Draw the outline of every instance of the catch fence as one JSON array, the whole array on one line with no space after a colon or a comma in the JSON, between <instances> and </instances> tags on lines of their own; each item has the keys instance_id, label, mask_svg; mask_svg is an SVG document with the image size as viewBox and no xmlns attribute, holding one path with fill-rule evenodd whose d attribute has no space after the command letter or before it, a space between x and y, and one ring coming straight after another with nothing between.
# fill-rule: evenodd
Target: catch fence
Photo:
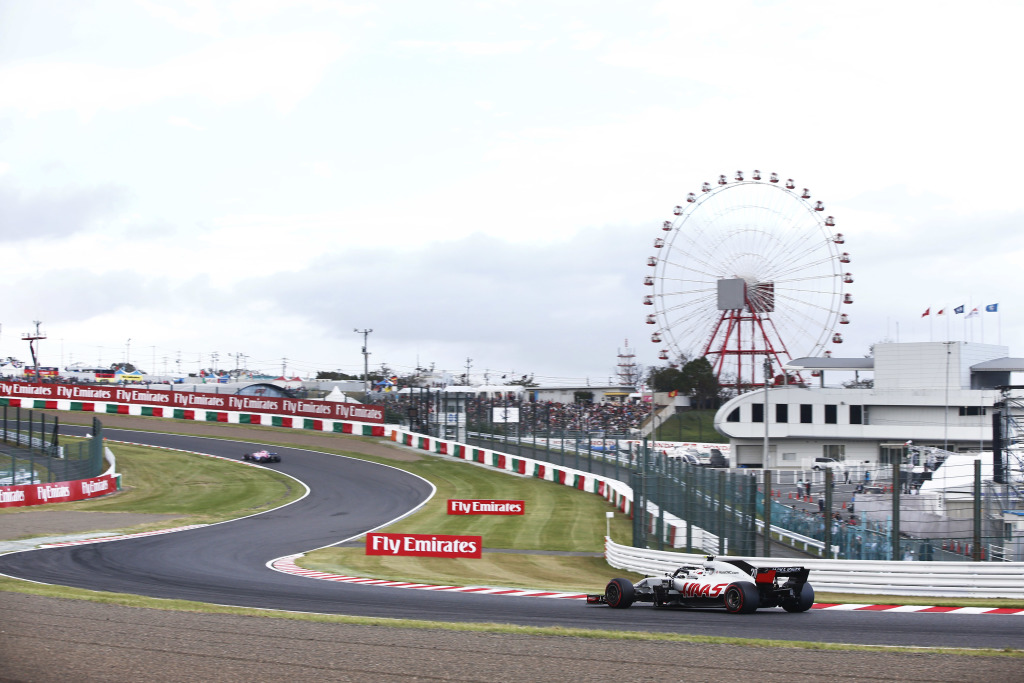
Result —
<instances>
[{"instance_id":1,"label":"catch fence","mask_svg":"<svg viewBox=\"0 0 1024 683\"><path fill-rule=\"evenodd\" d=\"M0 486L7 486L49 483L89 478L101 475L105 468L102 423L94 417L92 428L92 438L84 440L62 441L59 432L59 421L56 416L9 406L7 399L0 399L3 426L0 430Z\"/></svg>"}]
</instances>

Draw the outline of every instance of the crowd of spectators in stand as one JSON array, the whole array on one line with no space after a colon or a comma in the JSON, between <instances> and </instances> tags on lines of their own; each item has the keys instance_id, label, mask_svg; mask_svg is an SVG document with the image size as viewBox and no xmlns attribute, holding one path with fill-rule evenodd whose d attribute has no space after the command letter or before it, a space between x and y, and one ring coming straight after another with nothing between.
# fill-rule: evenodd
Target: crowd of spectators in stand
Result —
<instances>
[{"instance_id":1,"label":"crowd of spectators in stand","mask_svg":"<svg viewBox=\"0 0 1024 683\"><path fill-rule=\"evenodd\" d=\"M493 408L510 407L519 409L519 429L526 433L554 431L571 431L590 432L599 431L626 434L639 428L650 413L650 405L642 403L620 403L616 402L584 403L535 402L479 398L470 401L467 407L467 417L471 423L490 424Z\"/></svg>"}]
</instances>

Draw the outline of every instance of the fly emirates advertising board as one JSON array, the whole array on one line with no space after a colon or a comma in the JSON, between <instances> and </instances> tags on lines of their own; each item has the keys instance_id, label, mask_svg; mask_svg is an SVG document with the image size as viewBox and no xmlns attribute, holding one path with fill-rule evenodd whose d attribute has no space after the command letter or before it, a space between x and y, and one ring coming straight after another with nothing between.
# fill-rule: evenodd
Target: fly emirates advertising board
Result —
<instances>
[{"instance_id":1,"label":"fly emirates advertising board","mask_svg":"<svg viewBox=\"0 0 1024 683\"><path fill-rule=\"evenodd\" d=\"M366 555L382 555L457 558L480 558L482 554L482 536L381 533L369 533L366 538ZM520 500L448 500L448 514L459 515L523 515L525 511L525 502Z\"/></svg>"}]
</instances>

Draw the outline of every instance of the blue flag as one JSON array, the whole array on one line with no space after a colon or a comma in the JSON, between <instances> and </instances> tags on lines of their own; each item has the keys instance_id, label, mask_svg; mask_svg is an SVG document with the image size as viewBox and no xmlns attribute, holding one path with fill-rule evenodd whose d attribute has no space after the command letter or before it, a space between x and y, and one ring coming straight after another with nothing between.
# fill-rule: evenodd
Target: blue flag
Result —
<instances>
[{"instance_id":1,"label":"blue flag","mask_svg":"<svg viewBox=\"0 0 1024 683\"><path fill-rule=\"evenodd\" d=\"M997 312L998 308L998 303L994 304L990 304L985 307L985 311L988 312Z\"/></svg>"},{"instance_id":2,"label":"blue flag","mask_svg":"<svg viewBox=\"0 0 1024 683\"><path fill-rule=\"evenodd\" d=\"M954 313L956 314L960 314L964 313L964 305L961 305L954 308Z\"/></svg>"}]
</instances>

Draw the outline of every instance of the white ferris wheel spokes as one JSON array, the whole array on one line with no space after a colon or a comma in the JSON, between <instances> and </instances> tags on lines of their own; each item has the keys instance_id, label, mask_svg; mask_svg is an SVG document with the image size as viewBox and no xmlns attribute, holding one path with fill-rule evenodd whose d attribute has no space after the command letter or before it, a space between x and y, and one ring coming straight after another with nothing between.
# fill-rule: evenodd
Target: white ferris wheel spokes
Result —
<instances>
[{"instance_id":1,"label":"white ferris wheel spokes","mask_svg":"<svg viewBox=\"0 0 1024 683\"><path fill-rule=\"evenodd\" d=\"M809 190L797 188L792 180L781 182L775 174L763 179L757 170L748 178L738 171L733 182L721 175L717 184L705 183L700 193L692 193L674 211L675 219L663 222L661 235L655 239L656 254L647 259L651 272L644 280L654 291L644 297L644 303L655 308L646 321L656 327L651 339L661 345L660 359L707 357L723 386L754 386L764 381L763 360L770 359L776 369L792 358L829 354L828 345L843 342L837 326L850 320L839 308L853 300L843 289L854 280L848 269L849 254L840 250L845 238L834 231L835 218L824 215L824 203L812 201Z\"/></svg>"}]
</instances>

